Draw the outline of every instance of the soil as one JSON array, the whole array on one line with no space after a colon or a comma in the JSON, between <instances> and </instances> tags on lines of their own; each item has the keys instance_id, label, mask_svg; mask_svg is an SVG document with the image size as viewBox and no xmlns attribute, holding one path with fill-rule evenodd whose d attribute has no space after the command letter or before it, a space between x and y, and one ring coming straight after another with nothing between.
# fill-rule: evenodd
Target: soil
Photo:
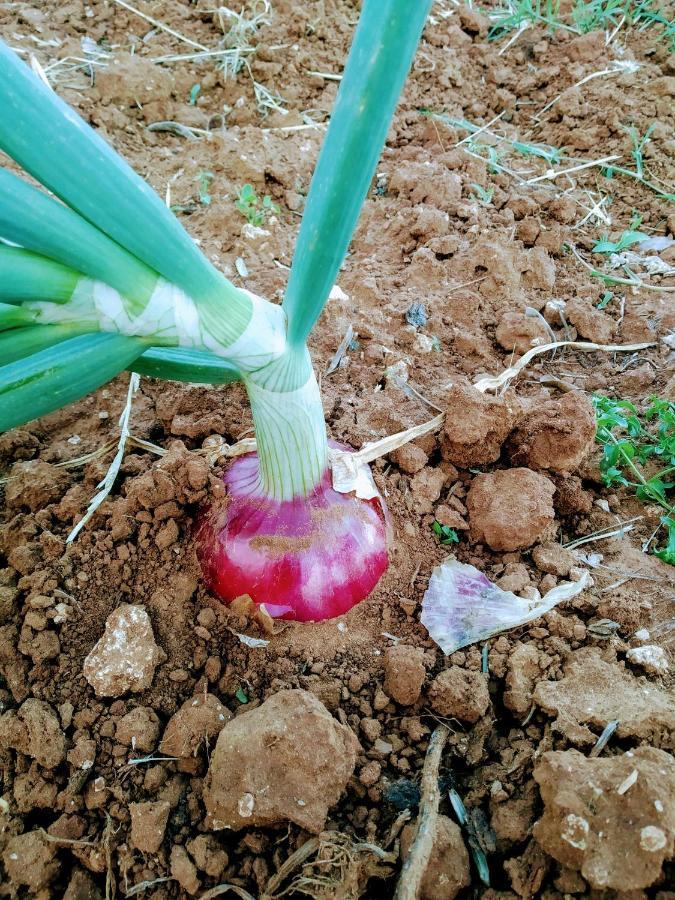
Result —
<instances>
[{"instance_id":1,"label":"soil","mask_svg":"<svg viewBox=\"0 0 675 900\"><path fill-rule=\"evenodd\" d=\"M450 412L443 429L373 464L392 517L391 565L372 596L341 619L310 625L258 622L226 609L203 588L190 535L197 505L220 489L219 466L210 467L202 448L216 434L231 442L252 434L244 390L142 381L132 409L132 433L169 451L161 458L139 445L129 446L113 492L72 544L65 539L88 505L115 452L95 453L115 439L129 376L60 411L0 437L0 593L0 896L89 898L135 895L156 899L204 895L214 884L231 883L258 897L287 858L322 828L329 832L293 896L391 898L399 869L390 829L403 808L415 814L419 779L431 730L440 719L452 728L443 763L442 824L424 896L543 897L671 897L673 779L663 761L675 728L668 670L673 569L640 549L658 525L660 510L600 482L585 397L596 391L642 404L649 395L674 396L673 348L662 340L675 326L675 307L669 292L614 285L612 302L597 308L606 289L563 245L572 241L588 261L595 240L624 232L637 212L642 232L674 236L675 221L663 198L632 178L604 178L597 167L526 185L550 167L540 158L506 153L499 173L469 153L461 130L422 112L427 109L487 126L510 138L563 148L580 162L616 154L632 166L630 128L651 136L643 151L648 179L662 187L673 180L675 63L658 28L578 35L533 24L513 40L487 41L487 19L475 10L439 0L433 8L336 291L310 340L332 438L355 447L429 419L432 405ZM44 2L0 4L0 34L10 45L36 57L61 94L170 202L203 251L235 282L271 299L282 297L302 207L335 91L359 5L347 0L276 0L248 39L247 64L232 78L211 60L175 59L196 49L111 0ZM523 597L546 592L585 562L558 545L638 517L629 532L584 545L593 562L591 587L543 618L489 640L485 675L480 644L444 657L419 622L420 605L431 571L448 553L430 529L434 519L458 530L457 557ZM468 386L482 375L496 375L551 328L557 336L611 343L653 342L633 354L560 351L536 358L501 401L477 400ZM142 627L124 639L140 653L137 670L120 669L95 693L85 667L110 615L124 604L142 617ZM233 21L204 0L143 3L137 7L192 42L215 49ZM205 802L225 806L246 765L271 780L274 808L241 830L242 798L226 814L236 829L212 831ZM277 720L263 703L274 697L292 719L291 699L306 710L300 748L289 738L278 755L255 723ZM485 887L459 846L448 787L461 796L472 824L471 841L487 854L492 887ZM624 818L613 843L592 830L600 811L583 818L591 776L606 792L621 787L601 808ZM261 230L248 226L233 202L245 182L280 206ZM305 813L283 793L321 771ZM324 374L349 325L357 333L337 371ZM109 51L101 65L77 67L90 40ZM282 97L281 110L258 107L253 81ZM620 723L597 759L587 756L610 718ZM575 86L578 81L618 61L640 64ZM147 127L168 120L196 129L190 137ZM236 735L241 771L215 767L235 751L225 735ZM354 851L366 843L383 847L382 858ZM611 224L588 215L596 203ZM516 507L524 495L537 518ZM662 650L627 655L645 644ZM568 829L555 832L564 808ZM641 864L625 869L631 851Z\"/></svg>"}]
</instances>

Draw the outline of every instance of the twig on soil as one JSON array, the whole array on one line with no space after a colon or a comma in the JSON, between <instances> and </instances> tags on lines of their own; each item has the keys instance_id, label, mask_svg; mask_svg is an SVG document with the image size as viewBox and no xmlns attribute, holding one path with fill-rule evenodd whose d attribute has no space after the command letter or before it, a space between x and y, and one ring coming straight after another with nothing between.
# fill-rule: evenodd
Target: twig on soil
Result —
<instances>
[{"instance_id":1,"label":"twig on soil","mask_svg":"<svg viewBox=\"0 0 675 900\"><path fill-rule=\"evenodd\" d=\"M332 81L341 81L343 77L342 74L326 73L318 71L306 70L306 74L317 77L321 77L325 80Z\"/></svg>"},{"instance_id":2,"label":"twig on soil","mask_svg":"<svg viewBox=\"0 0 675 900\"><path fill-rule=\"evenodd\" d=\"M201 52L182 54L170 54L162 56L150 58L150 61L157 64L162 63L168 63L188 61L199 61L217 57L221 57L234 56L245 52L250 53L254 52L255 48L249 47L245 48L226 48L215 50L205 50Z\"/></svg>"},{"instance_id":3,"label":"twig on soil","mask_svg":"<svg viewBox=\"0 0 675 900\"><path fill-rule=\"evenodd\" d=\"M326 376L333 374L339 367L347 352L352 341L356 335L350 322L342 339L325 372Z\"/></svg>"},{"instance_id":4,"label":"twig on soil","mask_svg":"<svg viewBox=\"0 0 675 900\"><path fill-rule=\"evenodd\" d=\"M390 379L396 387L403 391L406 395L414 397L427 406L439 413L443 413L443 410L423 396L420 392L409 383L399 376L395 374L390 377Z\"/></svg>"},{"instance_id":5,"label":"twig on soil","mask_svg":"<svg viewBox=\"0 0 675 900\"><path fill-rule=\"evenodd\" d=\"M529 185L548 180L554 181L559 177L598 166L603 167L612 161L622 158L616 154L595 160L588 161L584 163L561 170L557 170L550 169L542 175L526 180L525 183Z\"/></svg>"},{"instance_id":6,"label":"twig on soil","mask_svg":"<svg viewBox=\"0 0 675 900\"><path fill-rule=\"evenodd\" d=\"M259 900L272 900L285 879L296 869L300 866L318 849L319 843L319 839L315 837L308 840L302 845L284 861L275 874L270 877Z\"/></svg>"},{"instance_id":7,"label":"twig on soil","mask_svg":"<svg viewBox=\"0 0 675 900\"><path fill-rule=\"evenodd\" d=\"M416 900L432 852L440 799L438 780L439 769L442 755L450 730L444 726L440 726L434 730L430 739L421 777L421 796L415 836L402 868L393 900Z\"/></svg>"},{"instance_id":8,"label":"twig on soil","mask_svg":"<svg viewBox=\"0 0 675 900\"><path fill-rule=\"evenodd\" d=\"M612 527L603 529L581 538L576 539L563 545L564 549L573 550L587 543L606 539L615 536L622 536L635 528L635 523L643 519L643 516L638 516L621 523L616 528Z\"/></svg>"},{"instance_id":9,"label":"twig on soil","mask_svg":"<svg viewBox=\"0 0 675 900\"><path fill-rule=\"evenodd\" d=\"M187 126L175 121L158 121L148 125L147 130L153 132L166 132L174 134L178 136L183 137L192 142L200 140L196 133L205 134L211 134L204 129L199 129Z\"/></svg>"},{"instance_id":10,"label":"twig on soil","mask_svg":"<svg viewBox=\"0 0 675 900\"><path fill-rule=\"evenodd\" d=\"M208 52L208 48L174 30L160 21L137 9L123 0L112 0L118 5L124 8L148 22L155 27L162 30L183 42L202 51Z\"/></svg>"},{"instance_id":11,"label":"twig on soil","mask_svg":"<svg viewBox=\"0 0 675 900\"><path fill-rule=\"evenodd\" d=\"M41 832L47 842L73 846L95 846L99 843L93 840L83 839L72 839L64 838L52 835L44 829L36 829Z\"/></svg>"},{"instance_id":12,"label":"twig on soil","mask_svg":"<svg viewBox=\"0 0 675 900\"><path fill-rule=\"evenodd\" d=\"M559 101L564 94L581 86L596 78L606 76L617 75L636 72L640 67L637 63L630 61L614 60L611 67L591 73L566 89L554 98L541 109L539 113L535 114L534 119L537 120L554 105Z\"/></svg>"},{"instance_id":13,"label":"twig on soil","mask_svg":"<svg viewBox=\"0 0 675 900\"><path fill-rule=\"evenodd\" d=\"M578 261L595 277L600 278L607 282L626 285L637 288L641 288L666 292L675 292L675 286L650 284L637 278L631 279L623 278L606 273L594 267L583 258L572 244L567 244L569 248Z\"/></svg>"},{"instance_id":14,"label":"twig on soil","mask_svg":"<svg viewBox=\"0 0 675 900\"><path fill-rule=\"evenodd\" d=\"M125 897L131 897L143 892L148 889L158 884L176 880L172 877L165 876L150 880L145 880L134 885L127 891L125 891Z\"/></svg>"},{"instance_id":15,"label":"twig on soil","mask_svg":"<svg viewBox=\"0 0 675 900\"><path fill-rule=\"evenodd\" d=\"M600 351L607 352L622 352L639 350L654 346L657 342L647 342L639 344L621 345L608 345L577 341L560 341L535 347L528 351L513 364L506 369L498 376L481 378L473 384L476 389L482 392L495 391L507 384L521 372L535 356L563 347L568 346L581 351L590 352Z\"/></svg>"},{"instance_id":16,"label":"twig on soil","mask_svg":"<svg viewBox=\"0 0 675 900\"><path fill-rule=\"evenodd\" d=\"M90 519L111 491L119 471L125 452L127 440L129 436L129 423L132 407L133 398L140 383L140 375L132 373L129 384L126 403L119 420L120 434L117 452L104 478L98 485L100 489L91 502L85 514L70 532L66 539L66 544L71 543Z\"/></svg>"},{"instance_id":17,"label":"twig on soil","mask_svg":"<svg viewBox=\"0 0 675 900\"><path fill-rule=\"evenodd\" d=\"M589 756L593 758L598 757L607 744L619 725L619 720L610 720L605 727L593 748L590 751Z\"/></svg>"}]
</instances>

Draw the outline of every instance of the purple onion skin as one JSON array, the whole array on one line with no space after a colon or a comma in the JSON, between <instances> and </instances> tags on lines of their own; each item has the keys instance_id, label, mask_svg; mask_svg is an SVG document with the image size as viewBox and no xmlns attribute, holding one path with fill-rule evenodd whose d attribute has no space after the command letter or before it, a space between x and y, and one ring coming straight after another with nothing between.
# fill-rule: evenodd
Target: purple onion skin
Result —
<instances>
[{"instance_id":1,"label":"purple onion skin","mask_svg":"<svg viewBox=\"0 0 675 900\"><path fill-rule=\"evenodd\" d=\"M301 621L322 621L345 613L371 593L387 566L388 515L382 497L365 500L335 491L331 485L330 470L326 471L321 482L309 496L280 501L260 495L257 454L248 454L234 459L223 476L227 494L223 501L211 505L199 515L195 536L196 550L207 588L227 604L246 593L258 604L263 604L272 617Z\"/></svg>"}]
</instances>

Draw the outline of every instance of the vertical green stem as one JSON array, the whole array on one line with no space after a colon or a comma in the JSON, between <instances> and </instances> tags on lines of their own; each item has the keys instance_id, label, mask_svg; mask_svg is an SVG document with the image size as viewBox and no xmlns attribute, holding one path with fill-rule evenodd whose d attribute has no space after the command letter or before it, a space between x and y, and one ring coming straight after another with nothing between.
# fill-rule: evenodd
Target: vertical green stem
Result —
<instances>
[{"instance_id":1,"label":"vertical green stem","mask_svg":"<svg viewBox=\"0 0 675 900\"><path fill-rule=\"evenodd\" d=\"M431 0L365 0L346 65L328 130L312 180L296 245L284 306L289 322L288 340L292 346L302 346L322 310L346 253L383 146L398 98L407 74L431 4Z\"/></svg>"}]
</instances>

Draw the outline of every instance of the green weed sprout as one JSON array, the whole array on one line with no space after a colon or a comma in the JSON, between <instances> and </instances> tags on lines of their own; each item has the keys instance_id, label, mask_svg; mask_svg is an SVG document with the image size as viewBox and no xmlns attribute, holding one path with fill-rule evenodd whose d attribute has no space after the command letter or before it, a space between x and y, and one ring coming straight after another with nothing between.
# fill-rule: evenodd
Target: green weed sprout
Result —
<instances>
[{"instance_id":1,"label":"green weed sprout","mask_svg":"<svg viewBox=\"0 0 675 900\"><path fill-rule=\"evenodd\" d=\"M266 194L260 200L251 184L246 184L240 189L235 202L235 206L240 213L246 218L248 223L253 226L262 227L269 216L280 212L280 207L272 201L270 196Z\"/></svg>"},{"instance_id":2,"label":"green weed sprout","mask_svg":"<svg viewBox=\"0 0 675 900\"><path fill-rule=\"evenodd\" d=\"M596 439L603 447L601 466L603 481L608 486L619 484L634 488L637 499L659 505L664 511L660 525L666 528L668 537L666 546L655 551L656 556L675 566L675 508L668 496L675 484L671 477L675 470L675 403L652 396L642 417L634 404L626 400L616 400L596 394L593 398L596 414L597 430ZM644 466L657 467L657 472L648 475L644 470Z\"/></svg>"}]
</instances>

